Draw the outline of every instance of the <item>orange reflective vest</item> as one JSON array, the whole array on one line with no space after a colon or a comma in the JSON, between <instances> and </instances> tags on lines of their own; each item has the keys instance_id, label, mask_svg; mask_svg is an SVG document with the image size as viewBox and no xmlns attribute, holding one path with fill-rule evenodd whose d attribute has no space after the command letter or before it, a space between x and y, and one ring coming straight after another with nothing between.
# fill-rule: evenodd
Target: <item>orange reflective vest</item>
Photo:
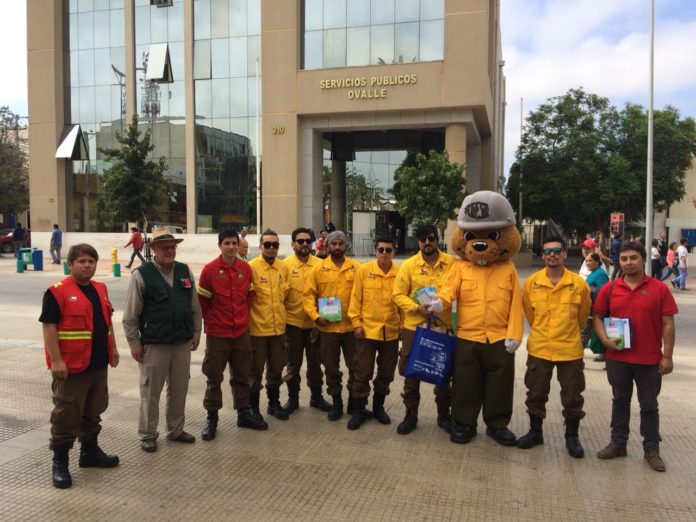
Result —
<instances>
[{"instance_id":1,"label":"orange reflective vest","mask_svg":"<svg viewBox=\"0 0 696 522\"><path fill-rule=\"evenodd\" d=\"M67 278L49 288L57 302L62 316L57 326L60 353L67 367L69 373L79 373L88 368L90 362L92 350L93 308L91 303L71 277ZM102 307L102 311L108 330L107 346L109 363L113 363L114 341L112 326L112 316L113 310L108 297L107 287L102 283L91 281L98 294ZM50 369L52 364L47 348L45 348L47 365Z\"/></svg>"}]
</instances>

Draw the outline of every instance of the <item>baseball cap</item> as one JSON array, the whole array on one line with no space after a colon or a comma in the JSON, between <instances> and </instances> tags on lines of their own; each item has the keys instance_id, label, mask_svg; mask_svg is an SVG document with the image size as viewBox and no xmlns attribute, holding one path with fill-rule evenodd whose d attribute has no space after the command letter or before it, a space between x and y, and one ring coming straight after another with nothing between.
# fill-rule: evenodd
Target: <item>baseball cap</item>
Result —
<instances>
[{"instance_id":1,"label":"baseball cap","mask_svg":"<svg viewBox=\"0 0 696 522\"><path fill-rule=\"evenodd\" d=\"M590 238L583 241L582 246L586 248L596 248L599 246L598 245L594 240Z\"/></svg>"}]
</instances>

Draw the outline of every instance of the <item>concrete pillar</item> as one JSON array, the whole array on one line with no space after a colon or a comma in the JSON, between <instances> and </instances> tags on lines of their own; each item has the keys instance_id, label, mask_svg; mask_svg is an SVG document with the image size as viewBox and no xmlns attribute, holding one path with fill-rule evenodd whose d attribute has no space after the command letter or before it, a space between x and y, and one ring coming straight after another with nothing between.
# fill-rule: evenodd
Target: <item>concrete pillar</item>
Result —
<instances>
[{"instance_id":1,"label":"concrete pillar","mask_svg":"<svg viewBox=\"0 0 696 522\"><path fill-rule=\"evenodd\" d=\"M185 149L186 161L185 165L186 193L186 220L188 233L197 233L197 202L195 133L196 120L195 115L195 85L193 75L194 18L194 8L192 2L185 2L184 7L184 61L185 105L186 126L185 133Z\"/></svg>"},{"instance_id":2,"label":"concrete pillar","mask_svg":"<svg viewBox=\"0 0 696 522\"><path fill-rule=\"evenodd\" d=\"M137 114L136 101L136 89L137 81L136 77L135 40L135 15L134 0L127 0L124 2L125 46L125 64L126 68L125 72L126 108L126 116L125 126L129 125L134 114Z\"/></svg>"},{"instance_id":3,"label":"concrete pillar","mask_svg":"<svg viewBox=\"0 0 696 522\"><path fill-rule=\"evenodd\" d=\"M469 185L470 177L467 175L469 171L467 163L467 132L465 124L451 124L446 127L445 132L445 148L448 154L450 162L461 163L465 165L465 169L462 175L467 178L467 184L464 188L470 192L473 191ZM450 220L444 234L444 240L450 246L452 235L456 229L456 220Z\"/></svg>"},{"instance_id":4,"label":"concrete pillar","mask_svg":"<svg viewBox=\"0 0 696 522\"><path fill-rule=\"evenodd\" d=\"M332 186L331 209L331 220L337 229L345 231L346 221L346 161L332 160Z\"/></svg>"}]
</instances>

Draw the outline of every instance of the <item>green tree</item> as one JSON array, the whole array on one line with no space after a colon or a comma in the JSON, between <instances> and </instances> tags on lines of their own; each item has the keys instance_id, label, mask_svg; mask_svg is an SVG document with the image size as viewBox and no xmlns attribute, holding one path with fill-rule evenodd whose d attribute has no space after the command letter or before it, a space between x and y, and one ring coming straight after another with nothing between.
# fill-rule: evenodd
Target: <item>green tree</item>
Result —
<instances>
[{"instance_id":1,"label":"green tree","mask_svg":"<svg viewBox=\"0 0 696 522\"><path fill-rule=\"evenodd\" d=\"M346 176L346 206L348 210L373 210L379 206L384 196L384 190L377 179L368 179L354 167L350 167L347 171Z\"/></svg>"},{"instance_id":2,"label":"green tree","mask_svg":"<svg viewBox=\"0 0 696 522\"><path fill-rule=\"evenodd\" d=\"M102 179L103 194L100 198L99 203L112 223L135 222L142 221L146 229L148 221L158 218L158 209L166 201L167 185L164 175L167 169L163 156L156 162L148 158L155 147L151 142L151 132L148 128L143 134L138 128L138 120L135 114L131 122L124 133L116 131L116 140L121 146L117 148L99 148L100 153L112 164L104 172Z\"/></svg>"},{"instance_id":3,"label":"green tree","mask_svg":"<svg viewBox=\"0 0 696 522\"><path fill-rule=\"evenodd\" d=\"M27 156L22 146L22 141L17 132L19 117L6 106L2 106L0 110L0 210L5 211L10 209L20 213L29 207L29 186L27 160Z\"/></svg>"},{"instance_id":4,"label":"green tree","mask_svg":"<svg viewBox=\"0 0 696 522\"><path fill-rule=\"evenodd\" d=\"M417 226L423 224L434 224L440 229L445 229L448 220L456 217L455 211L461 204L465 195L464 186L466 181L463 175L465 165L450 162L447 152L431 150L427 156L421 153L409 152L404 160L394 173L394 184L392 192L396 200L396 209L412 223Z\"/></svg>"}]
</instances>

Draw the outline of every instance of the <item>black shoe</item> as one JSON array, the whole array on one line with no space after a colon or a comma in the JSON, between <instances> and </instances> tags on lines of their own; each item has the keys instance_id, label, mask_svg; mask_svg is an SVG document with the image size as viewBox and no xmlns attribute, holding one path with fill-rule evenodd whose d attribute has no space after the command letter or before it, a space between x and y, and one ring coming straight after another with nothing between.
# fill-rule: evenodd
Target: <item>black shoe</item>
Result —
<instances>
[{"instance_id":1,"label":"black shoe","mask_svg":"<svg viewBox=\"0 0 696 522\"><path fill-rule=\"evenodd\" d=\"M451 442L459 444L465 444L470 442L472 438L476 436L477 432L476 428L468 425L460 424L453 420L452 420L450 424L451 428L450 437Z\"/></svg>"},{"instance_id":2,"label":"black shoe","mask_svg":"<svg viewBox=\"0 0 696 522\"><path fill-rule=\"evenodd\" d=\"M141 441L141 447L143 451L148 452L155 452L157 449L157 440L155 439L146 439Z\"/></svg>"},{"instance_id":3,"label":"black shoe","mask_svg":"<svg viewBox=\"0 0 696 522\"><path fill-rule=\"evenodd\" d=\"M442 413L444 414L438 414L437 419L437 425L446 432L452 434L452 420L449 414Z\"/></svg>"},{"instance_id":4,"label":"black shoe","mask_svg":"<svg viewBox=\"0 0 696 522\"><path fill-rule=\"evenodd\" d=\"M346 413L350 415L354 414L355 408L354 403L354 399L352 395L352 392L349 392L349 395L347 405Z\"/></svg>"},{"instance_id":5,"label":"black shoe","mask_svg":"<svg viewBox=\"0 0 696 522\"><path fill-rule=\"evenodd\" d=\"M267 413L273 416L279 420L288 420L289 418L288 412L284 410L279 401L279 395L280 395L278 387L267 387L267 393L268 401Z\"/></svg>"},{"instance_id":6,"label":"black shoe","mask_svg":"<svg viewBox=\"0 0 696 522\"><path fill-rule=\"evenodd\" d=\"M256 430L268 430L268 425L260 414L253 410L254 409L250 407L248 408L238 410L237 426L243 428L250 428Z\"/></svg>"},{"instance_id":7,"label":"black shoe","mask_svg":"<svg viewBox=\"0 0 696 522\"><path fill-rule=\"evenodd\" d=\"M343 416L343 407L342 398L340 394L332 396L333 400L333 404L330 410L327 415L329 421L336 421Z\"/></svg>"},{"instance_id":8,"label":"black shoe","mask_svg":"<svg viewBox=\"0 0 696 522\"><path fill-rule=\"evenodd\" d=\"M190 444L195 442L195 436L192 435L184 431L182 431L178 436L170 439L169 440L183 443Z\"/></svg>"},{"instance_id":9,"label":"black shoe","mask_svg":"<svg viewBox=\"0 0 696 522\"><path fill-rule=\"evenodd\" d=\"M373 397L373 407L372 414L376 420L380 423L385 425L390 424L391 420L389 415L386 412L384 408L385 395L375 393Z\"/></svg>"},{"instance_id":10,"label":"black shoe","mask_svg":"<svg viewBox=\"0 0 696 522\"><path fill-rule=\"evenodd\" d=\"M515 435L506 427L501 428L497 428L487 427L486 434L500 444L506 446L511 446L516 445L517 440Z\"/></svg>"},{"instance_id":11,"label":"black shoe","mask_svg":"<svg viewBox=\"0 0 696 522\"><path fill-rule=\"evenodd\" d=\"M365 421L367 417L366 415L365 406L368 399L354 398L354 412L351 418L346 425L349 430L357 430Z\"/></svg>"},{"instance_id":12,"label":"black shoe","mask_svg":"<svg viewBox=\"0 0 696 522\"><path fill-rule=\"evenodd\" d=\"M120 461L118 456L114 455L107 455L96 443L96 438L93 444L83 444L81 448L79 460L79 467L84 468L92 467L105 468L109 468L118 466Z\"/></svg>"},{"instance_id":13,"label":"black shoe","mask_svg":"<svg viewBox=\"0 0 696 522\"><path fill-rule=\"evenodd\" d=\"M62 449L60 450L54 450L54 455L52 465L52 482L54 487L61 489L71 488L72 484L72 479L69 470L69 449Z\"/></svg>"},{"instance_id":14,"label":"black shoe","mask_svg":"<svg viewBox=\"0 0 696 522\"><path fill-rule=\"evenodd\" d=\"M207 415L207 419L204 427L202 431L202 439L205 441L210 441L214 439L216 435L217 428L218 422L218 410L209 410Z\"/></svg>"},{"instance_id":15,"label":"black shoe","mask_svg":"<svg viewBox=\"0 0 696 522\"><path fill-rule=\"evenodd\" d=\"M321 387L311 387L311 396L309 404L310 407L319 409L324 412L330 411L332 407L331 403L325 400L322 394Z\"/></svg>"},{"instance_id":16,"label":"black shoe","mask_svg":"<svg viewBox=\"0 0 696 522\"><path fill-rule=\"evenodd\" d=\"M405 416L403 420L397 427L397 433L403 435L408 434L414 430L417 426L418 420L417 410L413 409L407 409Z\"/></svg>"},{"instance_id":17,"label":"black shoe","mask_svg":"<svg viewBox=\"0 0 696 522\"><path fill-rule=\"evenodd\" d=\"M300 388L299 384L287 382L288 390L288 401L282 406L285 411L289 414L291 414L299 408L299 394Z\"/></svg>"},{"instance_id":18,"label":"black shoe","mask_svg":"<svg viewBox=\"0 0 696 522\"><path fill-rule=\"evenodd\" d=\"M578 418L566 418L565 422L566 426L565 438L567 451L572 458L584 458L584 449L580 443L578 435L580 419Z\"/></svg>"},{"instance_id":19,"label":"black shoe","mask_svg":"<svg viewBox=\"0 0 696 522\"><path fill-rule=\"evenodd\" d=\"M529 449L536 445L540 445L544 443L543 436L543 418L536 415L530 414L530 428L529 432L520 438L517 442L517 446L522 449Z\"/></svg>"}]
</instances>

